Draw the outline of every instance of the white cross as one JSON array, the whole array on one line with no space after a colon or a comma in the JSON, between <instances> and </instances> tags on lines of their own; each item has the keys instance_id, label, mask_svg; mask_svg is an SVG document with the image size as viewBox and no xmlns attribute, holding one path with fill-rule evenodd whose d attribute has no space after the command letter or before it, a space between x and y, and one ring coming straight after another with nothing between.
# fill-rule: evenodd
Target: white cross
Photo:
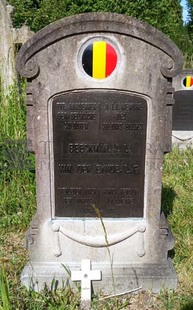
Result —
<instances>
[{"instance_id":1,"label":"white cross","mask_svg":"<svg viewBox=\"0 0 193 310\"><path fill-rule=\"evenodd\" d=\"M90 259L83 259L81 262L81 270L79 271L72 271L71 274L71 280L74 281L81 281L81 303L84 308L85 309L89 309L91 300L91 282L94 280L101 280L101 271L95 270L91 270L91 263Z\"/></svg>"}]
</instances>

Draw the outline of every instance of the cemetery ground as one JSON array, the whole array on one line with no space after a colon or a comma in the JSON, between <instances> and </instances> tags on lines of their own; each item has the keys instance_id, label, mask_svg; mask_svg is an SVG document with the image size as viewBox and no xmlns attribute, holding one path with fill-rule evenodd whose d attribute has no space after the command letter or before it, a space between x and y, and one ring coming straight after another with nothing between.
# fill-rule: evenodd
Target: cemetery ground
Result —
<instances>
[{"instance_id":1,"label":"cemetery ground","mask_svg":"<svg viewBox=\"0 0 193 310\"><path fill-rule=\"evenodd\" d=\"M34 159L33 155L27 153L25 145L26 138L25 127L26 114L22 87L14 87L6 99L1 98L0 109L0 222L0 309L6 310L11 309L15 310L56 309L80 309L80 289L78 285L73 292L68 284L64 283L64 288L56 291L54 280L50 292L47 287L40 293L28 291L20 285L20 274L28 258L27 252L22 245L30 221L35 211L35 180ZM179 284L176 291L168 291L164 289L158 294L153 294L142 290L136 295L127 294L118 298L112 298L100 300L104 297L102 293L92 298L92 309L162 309L189 310L193 309L193 227L192 223L193 219L193 148L184 151L174 150L165 156L163 176L163 184L162 207L166 215L175 240L175 248L170 254L177 272Z\"/></svg>"}]
</instances>

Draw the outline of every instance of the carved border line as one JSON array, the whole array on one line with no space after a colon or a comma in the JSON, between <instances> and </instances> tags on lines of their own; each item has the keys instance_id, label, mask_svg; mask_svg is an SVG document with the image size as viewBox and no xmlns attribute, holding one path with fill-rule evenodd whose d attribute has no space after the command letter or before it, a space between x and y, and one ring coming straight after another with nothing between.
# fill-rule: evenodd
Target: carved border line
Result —
<instances>
[{"instance_id":1,"label":"carved border line","mask_svg":"<svg viewBox=\"0 0 193 310\"><path fill-rule=\"evenodd\" d=\"M59 237L59 233L63 234L64 235L68 238L74 241L87 246L94 247L105 247L114 245L123 241L127 239L135 234L139 232L139 241L137 253L139 257L141 257L145 255L144 243L144 232L146 231L146 227L144 224L140 225L138 224L134 227L128 230L123 233L117 234L112 234L108 235L108 245L105 236L100 236L95 238L92 236L85 236L81 234L71 231L68 230L63 227L62 227L57 223L52 223L52 230L56 233L54 238L55 240L54 245L55 243L54 255L58 257L58 256L62 255L62 251L61 249Z\"/></svg>"},{"instance_id":2,"label":"carved border line","mask_svg":"<svg viewBox=\"0 0 193 310\"><path fill-rule=\"evenodd\" d=\"M23 76L28 78L32 78L38 75L39 71L39 65L34 61L33 57L43 49L56 42L65 38L82 34L93 33L103 32L104 33L114 33L122 35L130 36L143 41L161 50L168 55L172 59L162 65L161 70L162 74L166 77L173 77L182 69L183 61L182 53L170 39L160 31L145 23L128 16L112 13L88 13L84 14L81 14L65 18L51 24L38 32L23 45L17 57L16 66L19 73Z\"/></svg>"}]
</instances>

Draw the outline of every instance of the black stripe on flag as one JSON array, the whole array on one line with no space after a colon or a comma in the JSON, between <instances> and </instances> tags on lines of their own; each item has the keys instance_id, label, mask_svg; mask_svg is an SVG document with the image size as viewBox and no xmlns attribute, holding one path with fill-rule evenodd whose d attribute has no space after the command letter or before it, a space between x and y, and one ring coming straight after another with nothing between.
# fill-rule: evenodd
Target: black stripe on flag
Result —
<instances>
[{"instance_id":1,"label":"black stripe on flag","mask_svg":"<svg viewBox=\"0 0 193 310\"><path fill-rule=\"evenodd\" d=\"M82 64L85 71L88 75L92 77L92 69L93 53L93 46L91 43L84 51L82 57Z\"/></svg>"}]
</instances>

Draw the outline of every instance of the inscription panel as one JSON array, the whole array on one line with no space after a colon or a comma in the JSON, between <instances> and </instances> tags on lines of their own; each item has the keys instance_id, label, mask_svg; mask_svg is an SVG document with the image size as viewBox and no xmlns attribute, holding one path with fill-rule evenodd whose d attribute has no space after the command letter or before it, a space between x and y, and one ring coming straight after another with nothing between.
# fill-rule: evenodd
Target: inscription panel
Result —
<instances>
[{"instance_id":1,"label":"inscription panel","mask_svg":"<svg viewBox=\"0 0 193 310\"><path fill-rule=\"evenodd\" d=\"M80 91L60 95L54 98L52 102L53 128L54 170L55 204L55 217L97 217L97 211L98 209L102 217L114 217L118 218L133 217L143 217L144 201L144 182L146 135L147 119L147 104L146 100L140 97L119 91Z\"/></svg>"},{"instance_id":2,"label":"inscription panel","mask_svg":"<svg viewBox=\"0 0 193 310\"><path fill-rule=\"evenodd\" d=\"M174 103L173 112L173 130L186 131L193 131L193 91L189 90L185 90L183 91L178 91L174 93L175 105Z\"/></svg>"}]
</instances>

